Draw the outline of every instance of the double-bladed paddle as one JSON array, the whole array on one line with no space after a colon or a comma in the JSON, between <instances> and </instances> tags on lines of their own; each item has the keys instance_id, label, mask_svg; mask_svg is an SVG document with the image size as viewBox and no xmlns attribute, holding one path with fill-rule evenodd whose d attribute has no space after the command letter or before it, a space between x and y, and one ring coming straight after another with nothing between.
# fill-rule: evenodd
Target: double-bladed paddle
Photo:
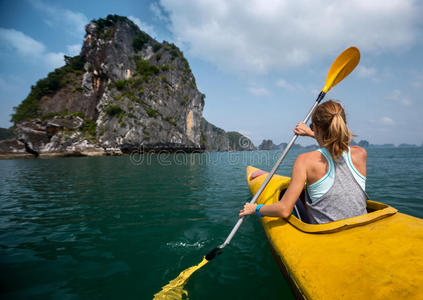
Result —
<instances>
[{"instance_id":1,"label":"double-bladed paddle","mask_svg":"<svg viewBox=\"0 0 423 300\"><path fill-rule=\"evenodd\" d=\"M171 281L159 292L154 295L154 299L182 299L183 295L188 293L184 290L184 286L190 276L197 270L220 254L222 249L229 244L243 222L246 216L242 216L237 222L223 244L220 245L208 253L198 265L189 268L180 273L178 277ZM358 64L360 59L360 51L355 47L350 47L342 52L336 59L329 70L324 87L318 96L313 106L304 120L304 124L308 121L315 109L322 100L328 91L350 74ZM259 189L250 202L251 203L255 203L278 168L298 137L296 133L287 146L269 174Z\"/></svg>"}]
</instances>

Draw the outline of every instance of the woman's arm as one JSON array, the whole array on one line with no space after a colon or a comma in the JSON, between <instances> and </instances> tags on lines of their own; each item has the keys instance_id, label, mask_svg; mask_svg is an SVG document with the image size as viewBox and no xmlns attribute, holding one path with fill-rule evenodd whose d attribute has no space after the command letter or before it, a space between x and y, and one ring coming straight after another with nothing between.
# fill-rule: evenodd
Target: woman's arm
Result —
<instances>
[{"instance_id":1,"label":"woman's arm","mask_svg":"<svg viewBox=\"0 0 423 300\"><path fill-rule=\"evenodd\" d=\"M303 122L299 122L293 131L294 131L295 134L302 136L308 136L314 138L315 138L314 132Z\"/></svg>"},{"instance_id":2,"label":"woman's arm","mask_svg":"<svg viewBox=\"0 0 423 300\"><path fill-rule=\"evenodd\" d=\"M299 197L304 187L307 178L305 154L301 154L303 155L298 156L294 164L292 174L290 185L280 201L270 205L265 205L260 208L260 214L264 216L276 217L280 217L285 218L289 217L295 204ZM257 206L257 204L246 203L243 209L239 212L239 217L254 214Z\"/></svg>"}]
</instances>

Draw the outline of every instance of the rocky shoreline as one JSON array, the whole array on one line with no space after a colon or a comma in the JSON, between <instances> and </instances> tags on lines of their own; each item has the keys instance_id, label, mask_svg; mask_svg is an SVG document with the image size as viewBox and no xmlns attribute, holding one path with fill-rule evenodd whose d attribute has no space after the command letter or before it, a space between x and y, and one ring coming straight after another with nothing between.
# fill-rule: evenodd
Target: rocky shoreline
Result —
<instances>
[{"instance_id":1,"label":"rocky shoreline","mask_svg":"<svg viewBox=\"0 0 423 300\"><path fill-rule=\"evenodd\" d=\"M202 148L194 148L176 147L173 145L160 145L162 146L154 145L145 145L135 148L111 148L90 150L70 151L59 151L35 153L30 153L26 151L23 143L15 139L11 139L0 141L0 159L33 159L37 158L41 159L48 158L83 157L110 156L128 156L136 154L149 154L172 153L195 153L218 152L228 152L226 151L208 151ZM15 148L14 152L10 147L8 151L1 151L1 147L5 144L13 144L19 143L20 148ZM254 150L245 150L249 152Z\"/></svg>"},{"instance_id":2,"label":"rocky shoreline","mask_svg":"<svg viewBox=\"0 0 423 300\"><path fill-rule=\"evenodd\" d=\"M150 143L143 141L140 143L122 143L112 147L102 144L85 130L86 122L83 118L77 115L67 115L63 116L55 116L48 118L36 118L26 121L20 122L13 127L13 136L6 139L0 140L0 159L35 158L72 157L109 156L114 156L149 153L190 153L243 150L255 150L254 145L247 143L240 145L241 149L237 149L231 144L227 133L223 130L211 125L217 133L210 130L205 130L203 135L211 139L216 140L221 139L220 143L215 143L208 147L182 143L166 142ZM245 139L239 139L238 143L244 143Z\"/></svg>"}]
</instances>

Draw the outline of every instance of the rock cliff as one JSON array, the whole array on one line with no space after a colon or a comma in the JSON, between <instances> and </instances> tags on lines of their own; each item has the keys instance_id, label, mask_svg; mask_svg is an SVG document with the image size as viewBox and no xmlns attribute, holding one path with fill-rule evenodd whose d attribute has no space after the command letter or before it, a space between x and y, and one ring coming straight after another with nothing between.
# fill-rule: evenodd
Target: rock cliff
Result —
<instances>
[{"instance_id":1,"label":"rock cliff","mask_svg":"<svg viewBox=\"0 0 423 300\"><path fill-rule=\"evenodd\" d=\"M235 151L256 150L256 148L251 141L251 140L237 132L226 132L222 129L210 123L202 117L201 124L201 134L202 132L201 140L202 146L209 151Z\"/></svg>"},{"instance_id":2,"label":"rock cliff","mask_svg":"<svg viewBox=\"0 0 423 300\"><path fill-rule=\"evenodd\" d=\"M230 134L214 132L215 127L202 118L205 95L198 91L195 80L188 62L178 47L165 41L159 43L141 30L131 21L125 17L110 15L105 19L92 20L86 27L86 33L80 55L73 57L65 57L66 65L51 72L48 77L40 80L32 87L29 95L16 109L12 117L16 138L37 154L60 153L88 155L102 153L117 153L139 151L179 150L192 151L202 150L223 151L235 149L229 138Z\"/></svg>"},{"instance_id":3,"label":"rock cliff","mask_svg":"<svg viewBox=\"0 0 423 300\"><path fill-rule=\"evenodd\" d=\"M268 140L264 139L257 149L262 150L283 150L287 147L288 143L283 142L279 144L278 145L274 144L272 140ZM318 145L316 144L311 144L307 146L303 146L299 144L296 144L294 143L291 148L292 149L300 149L312 151L313 150L318 149Z\"/></svg>"},{"instance_id":4,"label":"rock cliff","mask_svg":"<svg viewBox=\"0 0 423 300\"><path fill-rule=\"evenodd\" d=\"M273 142L272 140L265 140L267 139L263 140L261 144L259 145L258 149L261 150L273 150L277 149L277 147Z\"/></svg>"}]
</instances>

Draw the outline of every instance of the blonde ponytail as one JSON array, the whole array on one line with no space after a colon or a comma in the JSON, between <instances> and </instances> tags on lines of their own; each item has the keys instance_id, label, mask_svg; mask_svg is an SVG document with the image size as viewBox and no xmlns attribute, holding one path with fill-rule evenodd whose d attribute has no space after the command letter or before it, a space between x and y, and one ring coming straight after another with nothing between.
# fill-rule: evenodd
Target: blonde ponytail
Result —
<instances>
[{"instance_id":1,"label":"blonde ponytail","mask_svg":"<svg viewBox=\"0 0 423 300\"><path fill-rule=\"evenodd\" d=\"M348 147L353 135L348 128L346 122L346 117L345 112L341 104L332 100L330 100L319 105L313 114L312 119L313 124L318 127L321 145L327 149L335 160L337 160L341 157L343 152L348 150Z\"/></svg>"}]
</instances>

